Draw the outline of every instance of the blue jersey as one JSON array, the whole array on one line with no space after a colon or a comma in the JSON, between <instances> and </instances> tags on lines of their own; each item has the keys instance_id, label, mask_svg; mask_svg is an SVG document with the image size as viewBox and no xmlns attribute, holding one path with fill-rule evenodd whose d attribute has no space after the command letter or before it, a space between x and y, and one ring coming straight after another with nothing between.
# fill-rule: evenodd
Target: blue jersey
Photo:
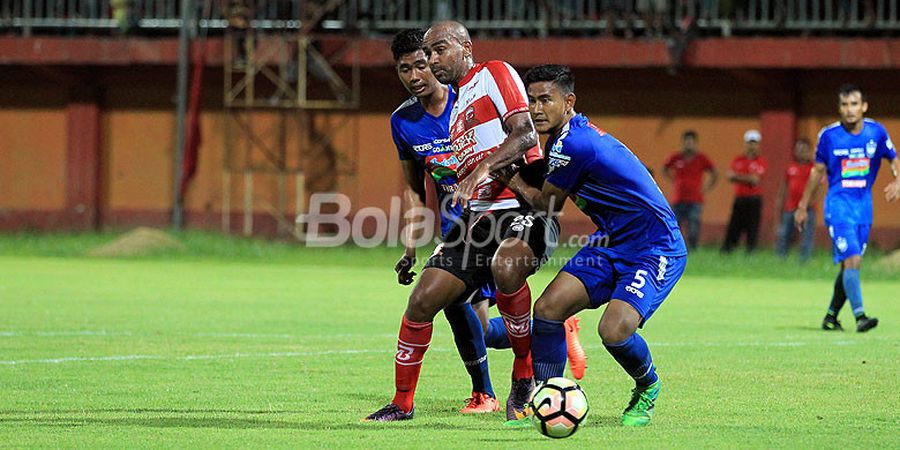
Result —
<instances>
[{"instance_id":1,"label":"blue jersey","mask_svg":"<svg viewBox=\"0 0 900 450\"><path fill-rule=\"evenodd\" d=\"M390 119L393 140L397 148L399 160L414 160L420 168L430 174L435 183L440 210L442 235L446 234L453 222L463 212L460 203L451 208L448 200L457 187L457 178L456 169L458 162L450 144L449 131L449 119L456 95L451 87L448 94L448 101L442 114L437 117L427 113L416 97L411 97L393 112Z\"/></svg>"},{"instance_id":2,"label":"blue jersey","mask_svg":"<svg viewBox=\"0 0 900 450\"><path fill-rule=\"evenodd\" d=\"M829 188L825 200L825 222L830 225L868 225L872 223L872 201L871 190L879 169L882 159L896 159L896 151L884 127L879 123L870 119L864 119L862 131L857 135L850 133L838 122L825 127L819 134L816 155L816 162L826 165Z\"/></svg>"},{"instance_id":3,"label":"blue jersey","mask_svg":"<svg viewBox=\"0 0 900 450\"><path fill-rule=\"evenodd\" d=\"M591 245L605 247L604 251L614 256L627 259L649 252L666 256L681 256L687 253L675 216L656 183L642 162L621 142L591 124L585 116L578 114L567 123L557 136L552 136L546 146L550 151L548 182L568 192L578 207L587 214L598 228Z\"/></svg>"}]
</instances>

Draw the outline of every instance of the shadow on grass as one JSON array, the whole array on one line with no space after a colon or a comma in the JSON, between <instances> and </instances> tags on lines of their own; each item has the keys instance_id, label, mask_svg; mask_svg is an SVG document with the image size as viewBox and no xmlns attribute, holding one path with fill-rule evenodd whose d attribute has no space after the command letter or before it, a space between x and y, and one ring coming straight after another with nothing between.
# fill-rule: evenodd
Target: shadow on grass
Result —
<instances>
[{"instance_id":1,"label":"shadow on grass","mask_svg":"<svg viewBox=\"0 0 900 450\"><path fill-rule=\"evenodd\" d=\"M775 327L775 329L782 330L798 331L811 332L818 334L830 334L825 332L820 326L798 326L795 325L791 326L781 326Z\"/></svg>"},{"instance_id":2,"label":"shadow on grass","mask_svg":"<svg viewBox=\"0 0 900 450\"><path fill-rule=\"evenodd\" d=\"M585 425L592 428L597 427L610 427L621 428L620 417L618 416L589 416Z\"/></svg>"}]
</instances>

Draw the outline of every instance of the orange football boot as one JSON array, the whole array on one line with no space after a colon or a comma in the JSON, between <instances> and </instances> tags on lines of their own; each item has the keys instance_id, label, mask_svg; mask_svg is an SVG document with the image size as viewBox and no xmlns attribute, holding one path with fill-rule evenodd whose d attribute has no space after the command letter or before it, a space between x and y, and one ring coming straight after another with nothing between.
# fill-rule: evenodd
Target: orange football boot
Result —
<instances>
[{"instance_id":1,"label":"orange football boot","mask_svg":"<svg viewBox=\"0 0 900 450\"><path fill-rule=\"evenodd\" d=\"M570 370L573 376L577 380L582 380L587 366L586 362L587 358L583 348L580 342L578 333L580 329L578 317L573 315L564 322L566 336L567 354Z\"/></svg>"},{"instance_id":2,"label":"orange football boot","mask_svg":"<svg viewBox=\"0 0 900 450\"><path fill-rule=\"evenodd\" d=\"M465 414L476 414L496 412L500 410L500 405L497 399L484 393L477 392L473 392L472 397L466 400L467 403L465 407L460 410L460 413Z\"/></svg>"}]
</instances>

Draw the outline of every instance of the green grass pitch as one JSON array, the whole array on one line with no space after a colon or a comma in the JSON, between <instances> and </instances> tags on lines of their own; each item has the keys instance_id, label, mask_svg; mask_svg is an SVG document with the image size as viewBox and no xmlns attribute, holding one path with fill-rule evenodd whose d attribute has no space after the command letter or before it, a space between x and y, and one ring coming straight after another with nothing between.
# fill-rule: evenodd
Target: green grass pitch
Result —
<instances>
[{"instance_id":1,"label":"green grass pitch","mask_svg":"<svg viewBox=\"0 0 900 450\"><path fill-rule=\"evenodd\" d=\"M391 399L396 335L409 288L397 285L392 272L396 249L298 249L294 245L185 234L186 252L120 259L98 259L77 256L85 248L112 238L108 235L50 237L0 236L0 447L49 448L71 447L226 448L554 448L564 445L595 448L900 448L900 417L896 409L900 363L900 283L896 275L863 269L863 289L868 312L881 318L881 326L867 334L825 332L818 329L830 292L834 271L824 253L803 269L768 255L719 257L714 251L702 251L690 258L688 273L645 330L664 387L650 428L624 430L616 421L630 394L631 382L602 348L595 329L601 311L582 312L582 337L590 362L583 385L592 409L584 428L566 442L546 439L533 430L504 429L502 413L465 417L457 413L470 387L444 318L437 317L433 341L421 373L414 421L388 424L361 424L359 420ZM494 386L503 401L509 388L510 351L489 351ZM548 266L532 279L533 292L540 292L557 270ZM853 323L846 308L842 317L846 326Z\"/></svg>"}]
</instances>

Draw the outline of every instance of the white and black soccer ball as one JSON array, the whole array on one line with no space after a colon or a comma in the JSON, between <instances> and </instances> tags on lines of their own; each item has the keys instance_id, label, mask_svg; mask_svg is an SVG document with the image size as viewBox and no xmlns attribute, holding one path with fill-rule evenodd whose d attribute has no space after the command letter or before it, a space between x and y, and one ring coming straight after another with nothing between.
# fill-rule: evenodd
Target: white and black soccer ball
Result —
<instances>
[{"instance_id":1,"label":"white and black soccer ball","mask_svg":"<svg viewBox=\"0 0 900 450\"><path fill-rule=\"evenodd\" d=\"M560 377L553 377L537 387L529 404L533 417L532 423L540 433L551 438L563 438L568 437L575 433L586 418L589 408L586 396L580 386L572 380Z\"/></svg>"}]
</instances>

